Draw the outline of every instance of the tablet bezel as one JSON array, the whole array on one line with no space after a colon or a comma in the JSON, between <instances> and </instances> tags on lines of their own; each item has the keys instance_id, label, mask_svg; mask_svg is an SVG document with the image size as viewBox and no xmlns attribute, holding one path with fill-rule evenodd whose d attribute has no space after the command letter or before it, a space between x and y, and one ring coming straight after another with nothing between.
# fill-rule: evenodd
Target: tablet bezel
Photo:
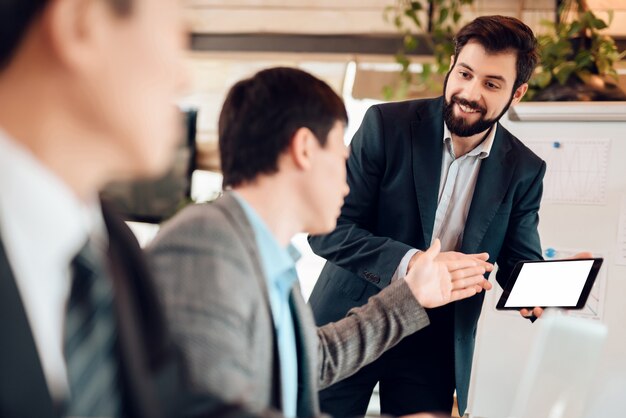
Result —
<instances>
[{"instance_id":1,"label":"tablet bezel","mask_svg":"<svg viewBox=\"0 0 626 418\"><path fill-rule=\"evenodd\" d=\"M501 296L496 306L496 310L511 310L532 309L536 306L508 307L505 306L507 301L516 282L523 265L529 263L540 263L563 262L593 260L593 264L586 279L585 283L576 306L542 306L542 308L558 308L575 310L584 308L587 300L603 262L603 258L597 258L592 258L567 259L549 260L527 260L518 262L515 266L508 280Z\"/></svg>"}]
</instances>

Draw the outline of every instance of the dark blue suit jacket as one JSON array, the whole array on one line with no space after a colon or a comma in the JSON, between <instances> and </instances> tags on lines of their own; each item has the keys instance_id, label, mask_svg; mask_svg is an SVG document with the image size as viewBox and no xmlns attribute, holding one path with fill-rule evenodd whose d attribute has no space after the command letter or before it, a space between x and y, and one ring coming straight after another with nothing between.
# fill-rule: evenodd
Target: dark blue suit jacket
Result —
<instances>
[{"instance_id":1,"label":"dark blue suit jacket","mask_svg":"<svg viewBox=\"0 0 626 418\"><path fill-rule=\"evenodd\" d=\"M348 181L350 189L335 230L328 235L311 237L309 241L314 251L328 260L309 299L319 325L340 319L350 308L366 303L368 298L388 285L403 256L410 248L424 249L428 247L433 231L439 189L443 146L442 98L376 105L370 108L352 142L348 166ZM491 262L497 262L499 269L497 280L503 287L516 261L542 258L537 226L545 163L502 126L498 126L490 156L482 161L459 252L468 253L489 252ZM454 303L455 369L457 393L462 415L466 407L476 328L485 293Z\"/></svg>"}]
</instances>

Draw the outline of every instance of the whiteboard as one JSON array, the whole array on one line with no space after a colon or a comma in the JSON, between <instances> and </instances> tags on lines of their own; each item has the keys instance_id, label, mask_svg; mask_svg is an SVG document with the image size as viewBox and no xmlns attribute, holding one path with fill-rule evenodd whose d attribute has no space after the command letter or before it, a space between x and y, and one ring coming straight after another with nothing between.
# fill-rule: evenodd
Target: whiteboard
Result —
<instances>
[{"instance_id":1,"label":"whiteboard","mask_svg":"<svg viewBox=\"0 0 626 418\"><path fill-rule=\"evenodd\" d=\"M600 277L586 315L607 325L609 331L606 348L593 386L597 388L591 395L590 404L608 393L625 393L626 387L616 390L614 382L626 383L626 264L626 216L619 217L626 209L626 122L546 122L510 121L506 115L502 121L503 125L550 163L545 180L546 189L540 212L539 230L543 248L551 255L564 255L580 250L587 250L605 258ZM516 313L502 313L494 309L501 292L498 285L486 296L478 329L469 399L468 415L478 418L503 418L510 412L519 380L537 328ZM612 401L615 408L611 416L619 416L617 401Z\"/></svg>"}]
</instances>

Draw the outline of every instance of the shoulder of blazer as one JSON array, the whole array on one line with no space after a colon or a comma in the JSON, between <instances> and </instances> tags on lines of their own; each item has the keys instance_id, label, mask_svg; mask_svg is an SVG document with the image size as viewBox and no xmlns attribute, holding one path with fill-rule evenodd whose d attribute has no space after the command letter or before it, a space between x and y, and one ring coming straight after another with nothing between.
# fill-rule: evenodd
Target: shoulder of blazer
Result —
<instances>
[{"instance_id":1,"label":"shoulder of blazer","mask_svg":"<svg viewBox=\"0 0 626 418\"><path fill-rule=\"evenodd\" d=\"M240 236L246 242L247 246L252 245L256 254L256 244L254 231L243 208L233 195L226 191L223 196L214 202L213 206L220 211L224 218L230 222L232 226Z\"/></svg>"},{"instance_id":2,"label":"shoulder of blazer","mask_svg":"<svg viewBox=\"0 0 626 418\"><path fill-rule=\"evenodd\" d=\"M171 246L190 249L194 248L212 251L217 250L236 251L241 249L241 243L253 238L252 232L246 233L243 240L241 230L246 230L241 224L247 222L245 217L232 213L238 208L233 206L236 202L224 204L224 200L234 199L230 197L223 196L214 201L198 204L190 204L169 220L163 224L158 234L148 248L148 252L159 251Z\"/></svg>"},{"instance_id":3,"label":"shoulder of blazer","mask_svg":"<svg viewBox=\"0 0 626 418\"><path fill-rule=\"evenodd\" d=\"M439 119L443 122L442 116L443 106L443 97L437 97L439 98L422 99L385 103L373 106L378 109L383 120L388 121L400 122L405 121L410 123L424 120Z\"/></svg>"},{"instance_id":4,"label":"shoulder of blazer","mask_svg":"<svg viewBox=\"0 0 626 418\"><path fill-rule=\"evenodd\" d=\"M235 253L243 263L244 255L237 253L242 246L247 256L246 260L250 262L255 276L259 285L262 289L263 297L268 307L270 306L269 295L267 288L266 279L261 260L253 228L246 215L243 208L233 195L229 192L225 192L224 195L208 205L205 209L205 215L210 222L214 224L215 228L219 228L220 235L226 242L218 241L214 244L235 249Z\"/></svg>"},{"instance_id":5,"label":"shoulder of blazer","mask_svg":"<svg viewBox=\"0 0 626 418\"><path fill-rule=\"evenodd\" d=\"M526 167L539 169L545 162L538 156L519 139L498 122L498 128L495 140L504 143L511 156L516 159L518 164L522 164L523 167Z\"/></svg>"}]
</instances>

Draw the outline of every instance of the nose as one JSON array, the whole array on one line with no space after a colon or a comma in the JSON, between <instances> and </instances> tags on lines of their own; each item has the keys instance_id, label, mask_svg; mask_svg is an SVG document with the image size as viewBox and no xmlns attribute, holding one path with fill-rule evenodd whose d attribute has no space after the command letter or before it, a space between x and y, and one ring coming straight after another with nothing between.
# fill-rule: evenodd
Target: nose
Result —
<instances>
[{"instance_id":1,"label":"nose","mask_svg":"<svg viewBox=\"0 0 626 418\"><path fill-rule=\"evenodd\" d=\"M479 104L481 97L480 82L475 78L468 83L464 92L465 94L465 99L471 102L478 102Z\"/></svg>"},{"instance_id":2,"label":"nose","mask_svg":"<svg viewBox=\"0 0 626 418\"><path fill-rule=\"evenodd\" d=\"M343 193L343 197L345 198L349 193L350 189L348 184L346 183L348 182L344 182Z\"/></svg>"}]
</instances>

